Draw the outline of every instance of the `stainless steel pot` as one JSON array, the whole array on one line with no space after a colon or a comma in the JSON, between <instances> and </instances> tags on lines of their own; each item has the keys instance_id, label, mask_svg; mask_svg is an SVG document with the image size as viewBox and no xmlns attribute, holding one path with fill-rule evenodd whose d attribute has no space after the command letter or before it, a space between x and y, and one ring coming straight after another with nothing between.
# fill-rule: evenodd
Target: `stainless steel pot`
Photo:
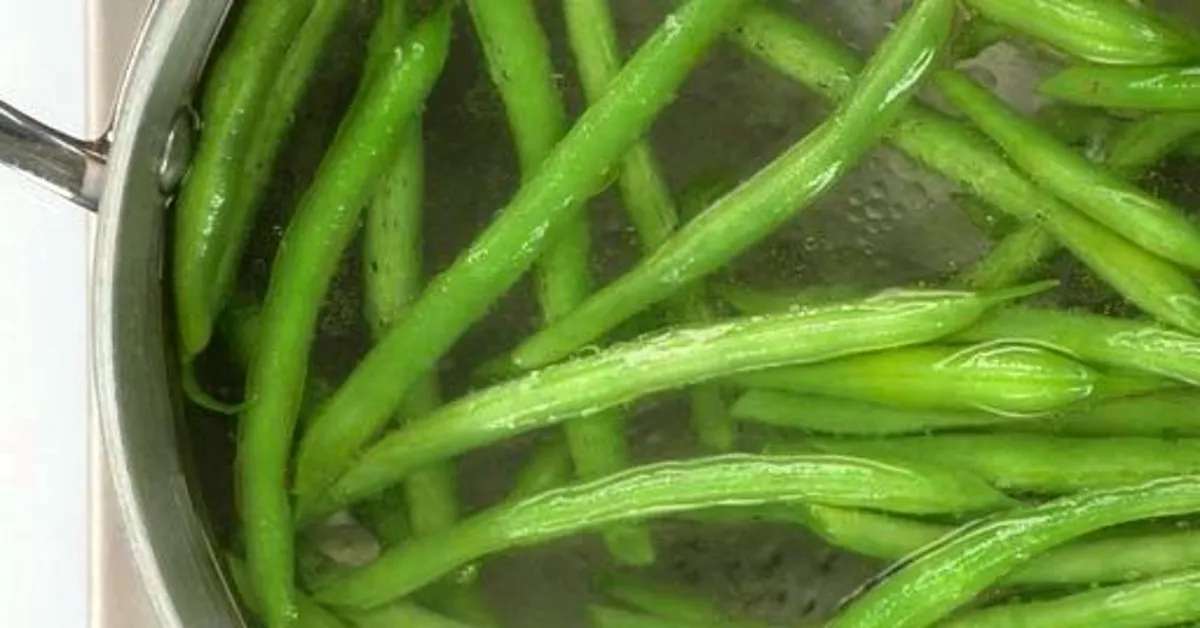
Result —
<instances>
[{"instance_id":1,"label":"stainless steel pot","mask_svg":"<svg viewBox=\"0 0 1200 628\"><path fill-rule=\"evenodd\" d=\"M192 123L187 104L231 0L157 0L151 8L125 74L110 133L95 142L64 137L0 102L0 161L42 182L87 209L99 209L99 226L95 249L91 319L92 367L101 432L128 542L161 627L223 627L244 625L215 559L217 549L210 541L200 503L188 481L168 378L163 317L164 207L186 164Z\"/></svg>"}]
</instances>

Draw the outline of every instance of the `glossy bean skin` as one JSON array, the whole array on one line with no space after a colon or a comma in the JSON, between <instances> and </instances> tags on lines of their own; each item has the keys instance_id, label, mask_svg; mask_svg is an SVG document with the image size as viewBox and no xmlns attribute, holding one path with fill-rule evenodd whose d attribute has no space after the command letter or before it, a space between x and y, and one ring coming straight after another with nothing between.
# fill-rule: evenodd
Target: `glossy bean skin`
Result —
<instances>
[{"instance_id":1,"label":"glossy bean skin","mask_svg":"<svg viewBox=\"0 0 1200 628\"><path fill-rule=\"evenodd\" d=\"M1026 626L1053 626L1065 628L1089 628L1095 626L1104 626L1108 628L1151 628L1161 626L1172 626L1200 619L1200 571L1187 571L1135 583L1106 587L1049 600L993 606L954 617L943 625L949 628L1016 628Z\"/></svg>"},{"instance_id":2,"label":"glossy bean skin","mask_svg":"<svg viewBox=\"0 0 1200 628\"><path fill-rule=\"evenodd\" d=\"M1065 69L1045 80L1039 87L1039 92L1045 96L1067 102L1094 107L1159 111L1195 111L1200 109L1200 66L1139 67L1132 68L1076 66Z\"/></svg>"},{"instance_id":3,"label":"glossy bean skin","mask_svg":"<svg viewBox=\"0 0 1200 628\"><path fill-rule=\"evenodd\" d=\"M1200 57L1200 39L1193 33L1148 9L1120 0L967 0L966 4L986 19L1034 37L1072 56L1099 64L1116 65L1148 65L1178 63Z\"/></svg>"},{"instance_id":4,"label":"glossy bean skin","mask_svg":"<svg viewBox=\"0 0 1200 628\"><path fill-rule=\"evenodd\" d=\"M1047 494L1065 494L1077 491L1107 488L1148 481L1156 478L1200 472L1200 444L1190 439L1174 440L1129 437L1097 439L1015 434L997 434L977 435L948 434L871 440L806 439L801 446L831 453L860 456L882 455L894 458L923 460L972 471L1001 489ZM788 451L788 445L767 451Z\"/></svg>"},{"instance_id":5,"label":"glossy bean skin","mask_svg":"<svg viewBox=\"0 0 1200 628\"><path fill-rule=\"evenodd\" d=\"M1200 230L1175 206L1153 196L1097 165L1045 134L988 91L959 73L945 72L938 75L937 84L942 94L1000 144L1011 159L1039 184L1102 224L1107 226L1151 252L1191 269L1200 269Z\"/></svg>"},{"instance_id":6,"label":"glossy bean skin","mask_svg":"<svg viewBox=\"0 0 1200 628\"><path fill-rule=\"evenodd\" d=\"M899 407L864 401L760 389L751 389L743 394L731 408L736 419L824 434L865 436L876 436L925 433L930 431L991 426L1000 429L1011 423L1024 424L1027 419L978 410L935 410Z\"/></svg>"},{"instance_id":7,"label":"glossy bean skin","mask_svg":"<svg viewBox=\"0 0 1200 628\"><path fill-rule=\"evenodd\" d=\"M874 55L854 89L826 122L687 224L634 269L607 286L564 319L526 340L513 354L513 362L524 368L538 367L558 361L591 342L625 320L714 271L808 206L844 175L890 126L936 60L950 35L956 7L948 0L920 0L908 12Z\"/></svg>"},{"instance_id":8,"label":"glossy bean skin","mask_svg":"<svg viewBox=\"0 0 1200 628\"><path fill-rule=\"evenodd\" d=\"M1109 167L1126 176L1135 176L1154 166L1190 139L1200 134L1200 112L1171 112L1152 115L1130 124L1113 138L1106 163Z\"/></svg>"},{"instance_id":9,"label":"glossy bean skin","mask_svg":"<svg viewBox=\"0 0 1200 628\"><path fill-rule=\"evenodd\" d=\"M974 129L914 103L907 108L887 136L889 142L920 163L967 188L980 199L1034 227L1041 226L1114 289L1148 313L1168 323L1200 334L1200 291L1180 268L1134 245L1117 234L1086 217L1040 189L1012 167L1006 157ZM731 36L742 48L788 76L834 101L845 98L860 66L853 53L779 11L762 6L750 7ZM1031 250L1029 259L1042 259L1054 250L1048 238L1026 234L1027 242L1045 247L1039 252ZM1005 271L1018 276L1020 268Z\"/></svg>"},{"instance_id":10,"label":"glossy bean skin","mask_svg":"<svg viewBox=\"0 0 1200 628\"><path fill-rule=\"evenodd\" d=\"M1119 583L1200 567L1200 553L1196 544L1200 534L1188 529L1165 530L1117 530L1112 533L1073 541L1034 557L1005 576L999 583L1008 586L1025 586L1054 587ZM955 526L932 523L885 513L813 504L798 508L800 515L779 520L785 523L801 522L831 544L868 556L889 561L901 560L919 553L921 549L955 533Z\"/></svg>"},{"instance_id":11,"label":"glossy bean skin","mask_svg":"<svg viewBox=\"0 0 1200 628\"><path fill-rule=\"evenodd\" d=\"M1041 284L1015 291L987 294L889 291L865 300L833 304L805 310L664 332L655 336L615 346L591 356L556 365L463 398L384 437L364 453L327 494L299 500L300 519L309 520L369 496L406 477L416 465L451 457L469 450L570 419L587 420L589 414L632 401L644 395L764 367L826 360L855 353L926 342L969 326L993 305L1043 289Z\"/></svg>"},{"instance_id":12,"label":"glossy bean skin","mask_svg":"<svg viewBox=\"0 0 1200 628\"><path fill-rule=\"evenodd\" d=\"M437 276L403 320L370 352L321 411L300 443L294 491L301 500L313 499L326 489L375 435L383 428L410 388L488 308L537 259L558 226L580 209L583 200L602 189L606 173L626 152L666 104L711 43L747 0L692 0L678 9L648 40L610 85L609 91L583 115L547 159L534 178L523 187L489 227L450 268Z\"/></svg>"},{"instance_id":13,"label":"glossy bean skin","mask_svg":"<svg viewBox=\"0 0 1200 628\"><path fill-rule=\"evenodd\" d=\"M531 0L470 0L468 5L486 56L491 77L505 103L509 124L516 144L523 178L528 182L566 131L566 116L556 83L547 38L539 23L535 6ZM552 324L576 308L591 291L593 283L589 266L589 234L585 215L568 217L536 266L537 295L545 324ZM564 427L576 472L583 478L599 477L628 466L628 451L624 431L626 420L622 413L614 409L585 422L567 422ZM611 554L620 562L632 565L650 564L654 559L653 545L648 530L632 525L623 525L605 531L604 538Z\"/></svg>"},{"instance_id":14,"label":"glossy bean skin","mask_svg":"<svg viewBox=\"0 0 1200 628\"><path fill-rule=\"evenodd\" d=\"M966 512L1011 506L1009 499L972 477L937 468L914 465L895 466L888 463L835 456L764 456L730 454L708 458L658 463L621 472L605 478L544 493L514 504L503 505L478 515L439 535L418 539L387 551L377 561L348 573L334 574L314 587L316 600L336 607L369 608L403 596L460 565L501 550L540 543L621 521L640 520L727 503L746 504L812 502L863 506L905 512Z\"/></svg>"},{"instance_id":15,"label":"glossy bean skin","mask_svg":"<svg viewBox=\"0 0 1200 628\"><path fill-rule=\"evenodd\" d=\"M1041 419L1008 425L1007 429L1072 436L1139 436L1165 438L1192 437L1200 436L1200 416L1194 410L1200 406L1200 395L1193 390L1179 390L1132 397L1118 398L1087 405L1081 408Z\"/></svg>"},{"instance_id":16,"label":"glossy bean skin","mask_svg":"<svg viewBox=\"0 0 1200 628\"><path fill-rule=\"evenodd\" d=\"M238 220L233 202L243 184L245 159L273 85L293 39L314 6L314 0L281 3L268 0L247 3L224 50L214 60L198 106L204 127L175 206L173 281L181 361L186 365L208 345L226 295L216 294L217 281L228 246L234 242L233 226Z\"/></svg>"},{"instance_id":17,"label":"glossy bean skin","mask_svg":"<svg viewBox=\"0 0 1200 628\"><path fill-rule=\"evenodd\" d=\"M1156 480L1145 484L1080 494L1002 514L961 529L891 573L851 602L828 625L832 628L913 628L929 626L942 619L1022 564L1055 547L1091 532L1124 523L1155 518L1186 515L1200 510L1200 478L1188 476Z\"/></svg>"},{"instance_id":18,"label":"glossy bean skin","mask_svg":"<svg viewBox=\"0 0 1200 628\"><path fill-rule=\"evenodd\" d=\"M679 225L680 215L649 141L639 139L620 162L617 182L624 206L638 235L644 254L650 255L667 241ZM603 96L613 78L618 74L622 62L618 37L608 0L563 0L563 10L569 40L587 102L596 102ZM689 392L693 425L701 443L715 451L727 451L732 447L734 438L733 426L719 388L702 386ZM680 323L698 323L713 319L703 286L695 284L667 303L667 309L673 320Z\"/></svg>"},{"instance_id":19,"label":"glossy bean skin","mask_svg":"<svg viewBox=\"0 0 1200 628\"><path fill-rule=\"evenodd\" d=\"M1001 341L1033 344L1050 348L1091 363L1126 369L1135 369L1171 378L1193 385L1200 385L1200 337L1145 322L1086 313L1078 313L1038 308L1013 307L994 312L959 336L962 341L972 343Z\"/></svg>"},{"instance_id":20,"label":"glossy bean skin","mask_svg":"<svg viewBox=\"0 0 1200 628\"><path fill-rule=\"evenodd\" d=\"M1091 397L1101 380L1098 374L1081 364L1053 352L1027 345L996 343L988 343L968 347L922 346L850 357L834 361L747 373L734 378L741 385L812 395L820 395L902 407L935 410L980 410L1010 417L1037 415L1058 409Z\"/></svg>"},{"instance_id":21,"label":"glossy bean skin","mask_svg":"<svg viewBox=\"0 0 1200 628\"><path fill-rule=\"evenodd\" d=\"M252 401L243 414L238 443L240 496L242 501L250 574L263 598L267 622L272 628L288 625L294 613L292 518L287 480L293 432L303 392L310 348L323 298L343 250L355 233L360 211L391 164L392 151L384 148L414 118L439 72L448 48L450 17L445 8L419 24L386 65L381 81L370 83L356 96L356 101L286 231L273 267L261 321L259 348L249 369L246 388Z\"/></svg>"}]
</instances>

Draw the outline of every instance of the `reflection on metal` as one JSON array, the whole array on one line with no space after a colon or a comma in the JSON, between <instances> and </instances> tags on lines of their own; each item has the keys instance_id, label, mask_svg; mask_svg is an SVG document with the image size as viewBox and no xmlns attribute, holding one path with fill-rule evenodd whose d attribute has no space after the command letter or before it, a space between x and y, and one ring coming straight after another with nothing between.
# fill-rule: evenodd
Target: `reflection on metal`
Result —
<instances>
[{"instance_id":1,"label":"reflection on metal","mask_svg":"<svg viewBox=\"0 0 1200 628\"><path fill-rule=\"evenodd\" d=\"M71 201L92 211L96 211L103 185L107 149L105 140L92 142L75 139L43 125L0 100L0 164L11 167Z\"/></svg>"}]
</instances>

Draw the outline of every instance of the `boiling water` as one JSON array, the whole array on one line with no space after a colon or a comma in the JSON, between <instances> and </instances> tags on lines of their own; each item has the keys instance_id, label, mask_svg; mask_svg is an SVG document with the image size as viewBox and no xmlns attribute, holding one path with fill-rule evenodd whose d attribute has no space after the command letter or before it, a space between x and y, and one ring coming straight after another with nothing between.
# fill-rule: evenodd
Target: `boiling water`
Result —
<instances>
[{"instance_id":1,"label":"boiling water","mask_svg":"<svg viewBox=\"0 0 1200 628\"><path fill-rule=\"evenodd\" d=\"M940 281L985 254L989 241L956 206L957 189L892 149L880 146L812 208L739 258L721 279L770 286L849 284L878 287ZM827 616L841 600L885 565L836 550L797 527L756 525L703 525L666 521L652 524L660 559L650 571L722 602L732 614L788 624ZM651 139L675 193L748 177L819 123L831 110L823 100L726 44L720 44L693 74L652 128ZM459 19L452 55L425 114L427 160L426 257L430 274L447 267L512 194L518 183L516 160L501 105L493 89L467 19ZM593 534L487 559L480 577L487 599L506 625L557 628L584 625L583 608L593 577L614 567ZM267 226L259 230L246 270L247 284L261 290L286 217L305 187L352 92L374 3L360 0L323 67L276 178ZM369 347L362 316L358 246L348 253L322 316L312 372L326 380L340 381ZM458 396L470 388L470 370L533 331L540 322L526 281L498 303L487 319L472 329L440 367L447 396ZM776 3L866 55L876 45L906 3L899 0L793 0ZM199 416L190 418L191 445L216 533L232 544L232 425L215 417ZM698 451L687 431L686 404L664 395L629 408L632 454L641 461L691 455ZM1003 43L966 65L972 73L1028 112L1040 106L1032 90L1039 76L1058 62L1052 55L1032 47ZM469 454L459 461L463 501L468 512L493 504L505 494L533 444L542 434ZM594 270L602 283L627 270L638 257L636 236L611 190L592 200L588 209L594 235ZM674 4L671 0L613 0L626 51L632 51ZM543 23L551 35L563 92L573 113L581 111L582 102L556 1L542 1ZM1068 282L1067 301L1115 310L1122 304L1068 259L1058 259L1049 271ZM1171 163L1154 180L1159 191L1182 201L1191 197L1187 163ZM325 532L325 546L362 554L375 546L356 542L362 535ZM210 379L237 382L237 370L216 363ZM1190 0L1160 3L1171 10L1200 12Z\"/></svg>"}]
</instances>

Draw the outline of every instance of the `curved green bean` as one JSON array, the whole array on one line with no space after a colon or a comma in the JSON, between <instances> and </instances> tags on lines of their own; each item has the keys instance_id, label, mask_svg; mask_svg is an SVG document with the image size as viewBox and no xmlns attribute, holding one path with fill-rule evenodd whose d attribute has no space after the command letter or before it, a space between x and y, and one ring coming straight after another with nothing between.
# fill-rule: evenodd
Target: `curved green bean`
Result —
<instances>
[{"instance_id":1,"label":"curved green bean","mask_svg":"<svg viewBox=\"0 0 1200 628\"><path fill-rule=\"evenodd\" d=\"M1090 628L1094 626L1109 628L1149 628L1178 625L1200 619L1200 571L1189 571L1134 583L1097 589L1049 600L993 606L953 617L942 625L948 628L1016 628L1028 626L1052 626L1064 628Z\"/></svg>"},{"instance_id":2,"label":"curved green bean","mask_svg":"<svg viewBox=\"0 0 1200 628\"><path fill-rule=\"evenodd\" d=\"M764 390L750 390L741 396L732 407L733 416L740 420L819 433L870 436L923 433L938 430L992 426L999 430L1011 423L1023 424L1028 420L984 411L956 410L933 410L899 407L864 401Z\"/></svg>"},{"instance_id":3,"label":"curved green bean","mask_svg":"<svg viewBox=\"0 0 1200 628\"><path fill-rule=\"evenodd\" d=\"M814 502L867 507L913 513L974 511L1011 505L1010 500L973 477L945 469L915 465L900 465L836 456L763 456L731 454L704 459L666 462L630 469L595 481L554 490L514 504L503 505L476 516L443 533L418 539L386 551L376 562L350 572L334 574L314 587L316 600L338 607L367 608L399 598L462 564L505 549L533 545L622 521L641 520L725 504L751 505L767 503Z\"/></svg>"},{"instance_id":4,"label":"curved green bean","mask_svg":"<svg viewBox=\"0 0 1200 628\"><path fill-rule=\"evenodd\" d=\"M679 224L680 218L669 188L648 140L638 140L620 162L617 181L624 205L646 254L651 254L666 242ZM588 102L596 102L602 97L622 66L618 38L608 0L564 0L563 7L569 41ZM716 451L729 451L734 441L733 426L718 388L701 386L690 392L693 425L702 444ZM670 313L677 322L696 323L712 320L713 316L704 300L703 288L697 284L667 304Z\"/></svg>"},{"instance_id":5,"label":"curved green bean","mask_svg":"<svg viewBox=\"0 0 1200 628\"><path fill-rule=\"evenodd\" d=\"M1113 138L1109 151L1107 165L1114 170L1130 177L1135 176L1154 166L1191 138L1200 134L1200 112L1173 112L1153 115L1128 125Z\"/></svg>"},{"instance_id":6,"label":"curved green bean","mask_svg":"<svg viewBox=\"0 0 1200 628\"><path fill-rule=\"evenodd\" d=\"M1200 38L1179 24L1144 7L1122 0L966 0L966 4L986 19L1030 35L1066 53L1091 62L1112 65L1148 65L1177 63L1200 57Z\"/></svg>"},{"instance_id":7,"label":"curved green bean","mask_svg":"<svg viewBox=\"0 0 1200 628\"><path fill-rule=\"evenodd\" d=\"M887 131L940 53L950 35L955 11L954 3L947 0L920 0L911 8L875 54L852 93L822 125L686 225L629 273L607 286L565 318L527 340L513 353L514 362L524 368L541 367L562 359L650 305L677 293L680 289L714 271L800 211L828 189Z\"/></svg>"},{"instance_id":8,"label":"curved green bean","mask_svg":"<svg viewBox=\"0 0 1200 628\"><path fill-rule=\"evenodd\" d=\"M587 197L599 190L609 169L643 133L711 43L747 0L692 0L672 14L615 78L605 96L585 113L547 159L534 178L524 185L495 221L447 271L436 277L402 323L393 327L385 339L366 356L334 397L325 405L301 440L296 467L295 493L302 500L315 498L327 488L383 426L411 386L495 300L532 264L563 219L569 219Z\"/></svg>"},{"instance_id":9,"label":"curved green bean","mask_svg":"<svg viewBox=\"0 0 1200 628\"><path fill-rule=\"evenodd\" d=\"M1200 332L1200 293L1189 277L1176 266L1129 243L1126 239L1091 221L1046 193L1012 168L1005 156L971 128L916 104L908 106L887 138L910 157L966 187L983 201L1028 223L1045 227L1070 251L1120 293L1156 318L1194 332ZM819 32L763 5L749 8L733 35L740 46L785 74L834 101L846 97L859 65L852 52L824 38ZM1041 244L1048 244L1046 239L1034 239Z\"/></svg>"},{"instance_id":10,"label":"curved green bean","mask_svg":"<svg viewBox=\"0 0 1200 628\"><path fill-rule=\"evenodd\" d=\"M1102 380L1095 372L1083 365L1053 352L1027 345L996 343L986 343L966 348L930 346L914 347L850 357L816 364L759 371L736 376L735 381L745 386L858 400L901 407L935 410L979 410L1007 416L1030 416L1058 409L1090 397Z\"/></svg>"},{"instance_id":11,"label":"curved green bean","mask_svg":"<svg viewBox=\"0 0 1200 628\"><path fill-rule=\"evenodd\" d=\"M1119 438L1076 438L1023 434L946 435L903 437L877 440L837 440L829 438L804 439L802 447L832 453L857 456L886 456L890 459L917 459L971 471L1002 489L1049 494L1065 494L1077 491L1120 486L1167 476L1200 473L1200 443L1190 439L1174 440L1129 437ZM767 452L788 451L790 445L768 446Z\"/></svg>"},{"instance_id":12,"label":"curved green bean","mask_svg":"<svg viewBox=\"0 0 1200 628\"><path fill-rule=\"evenodd\" d=\"M181 361L188 365L208 344L226 295L215 292L226 248L236 241L231 230L242 218L233 203L244 184L246 152L252 144L273 87L297 32L313 8L314 0L287 2L260 0L246 4L234 26L228 44L209 69L199 108L204 127L176 202L174 224L173 284Z\"/></svg>"},{"instance_id":13,"label":"curved green bean","mask_svg":"<svg viewBox=\"0 0 1200 628\"><path fill-rule=\"evenodd\" d=\"M958 338L970 343L999 341L1036 344L1076 357L1087 362L1125 369L1135 369L1175 379L1193 385L1200 385L1200 338L1146 322L1088 314L1037 308L1010 307L986 316L976 325L963 332Z\"/></svg>"},{"instance_id":14,"label":"curved green bean","mask_svg":"<svg viewBox=\"0 0 1200 628\"><path fill-rule=\"evenodd\" d=\"M1044 284L988 295L938 292L886 292L872 298L782 314L730 321L705 327L679 329L611 347L595 355L552 366L461 399L384 437L360 457L326 495L299 496L297 510L306 521L372 494L405 477L417 465L444 458L509 437L571 419L588 420L587 416L655 392L765 367L825 360L854 353L927 342L967 327L992 305L1041 290Z\"/></svg>"},{"instance_id":15,"label":"curved green bean","mask_svg":"<svg viewBox=\"0 0 1200 628\"><path fill-rule=\"evenodd\" d=\"M1011 159L1035 181L1101 223L1111 228L1151 252L1193 269L1200 269L1200 230L1176 207L1143 191L1047 136L985 89L957 72L943 72L938 75L936 83L946 97L1000 144Z\"/></svg>"},{"instance_id":16,"label":"curved green bean","mask_svg":"<svg viewBox=\"0 0 1200 628\"><path fill-rule=\"evenodd\" d=\"M1042 95L1067 102L1094 107L1165 111L1195 111L1200 108L1200 66L1138 67L1133 68L1111 67L1074 66L1061 71L1040 84L1039 91Z\"/></svg>"},{"instance_id":17,"label":"curved green bean","mask_svg":"<svg viewBox=\"0 0 1200 628\"><path fill-rule=\"evenodd\" d=\"M1146 484L1081 494L1010 512L962 529L892 573L854 600L829 624L830 628L915 628L928 626L945 617L983 590L1022 564L1054 547L1094 531L1132 521L1189 514L1200 509L1200 477L1182 477L1157 480Z\"/></svg>"},{"instance_id":18,"label":"curved green bean","mask_svg":"<svg viewBox=\"0 0 1200 628\"><path fill-rule=\"evenodd\" d=\"M1194 530L1138 531L1116 530L1109 534L1077 540L1049 550L1017 567L999 582L1009 586L1048 586L1091 585L1126 582L1200 567L1200 534ZM923 548L955 533L955 527L871 511L813 504L802 507L805 525L831 544L868 556L890 561L901 560L918 552Z\"/></svg>"},{"instance_id":19,"label":"curved green bean","mask_svg":"<svg viewBox=\"0 0 1200 628\"><path fill-rule=\"evenodd\" d=\"M392 162L392 139L412 120L439 73L448 48L450 25L449 9L443 9L421 23L403 45L403 54L392 55L380 76L382 80L369 83L356 97L353 114L345 121L284 236L274 265L262 316L260 346L248 374L247 391L253 401L243 414L238 442L239 479L250 571L255 587L262 593L268 626L288 626L294 611L292 520L287 481L292 438L305 380L309 351L323 297L342 252L354 234L361 209Z\"/></svg>"}]
</instances>

